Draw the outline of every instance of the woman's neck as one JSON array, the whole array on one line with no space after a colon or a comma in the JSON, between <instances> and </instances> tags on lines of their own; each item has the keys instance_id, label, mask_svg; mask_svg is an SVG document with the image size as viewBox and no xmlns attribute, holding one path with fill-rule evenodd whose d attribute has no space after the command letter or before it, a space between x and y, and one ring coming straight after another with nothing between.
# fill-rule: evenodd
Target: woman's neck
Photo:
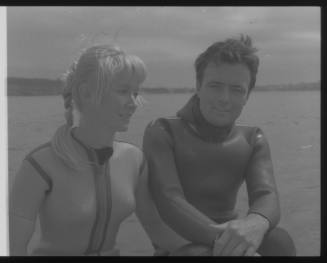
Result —
<instances>
[{"instance_id":1,"label":"woman's neck","mask_svg":"<svg viewBox=\"0 0 327 263\"><path fill-rule=\"evenodd\" d=\"M115 132L113 131L108 131L108 129L94 126L95 125L88 125L84 122L80 122L80 124L78 127L74 128L74 135L87 146L96 149L107 147L112 147L115 134Z\"/></svg>"}]
</instances>

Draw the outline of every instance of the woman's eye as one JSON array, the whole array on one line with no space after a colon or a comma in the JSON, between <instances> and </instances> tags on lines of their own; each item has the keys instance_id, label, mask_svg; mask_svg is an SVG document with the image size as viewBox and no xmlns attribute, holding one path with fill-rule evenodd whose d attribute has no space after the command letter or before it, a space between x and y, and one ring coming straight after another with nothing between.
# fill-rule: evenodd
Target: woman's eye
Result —
<instances>
[{"instance_id":1,"label":"woman's eye","mask_svg":"<svg viewBox=\"0 0 327 263\"><path fill-rule=\"evenodd\" d=\"M120 89L122 90L118 90L118 93L121 94L125 95L126 94L130 91L128 90Z\"/></svg>"}]
</instances>

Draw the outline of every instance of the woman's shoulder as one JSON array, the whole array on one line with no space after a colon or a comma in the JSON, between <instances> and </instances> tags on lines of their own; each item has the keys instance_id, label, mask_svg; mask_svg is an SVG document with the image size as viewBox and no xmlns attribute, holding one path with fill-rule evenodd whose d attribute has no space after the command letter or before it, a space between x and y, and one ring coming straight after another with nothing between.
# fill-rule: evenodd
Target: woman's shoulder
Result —
<instances>
[{"instance_id":1,"label":"woman's shoulder","mask_svg":"<svg viewBox=\"0 0 327 263\"><path fill-rule=\"evenodd\" d=\"M33 158L34 159L43 159L44 157L49 155L51 151L51 141L44 143L36 147L26 154L25 159Z\"/></svg>"},{"instance_id":2,"label":"woman's shoulder","mask_svg":"<svg viewBox=\"0 0 327 263\"><path fill-rule=\"evenodd\" d=\"M37 166L39 166L43 168L47 173L52 174L52 171L58 170L57 169L53 167L58 167L58 165L62 165L62 161L56 154L53 149L52 141L51 141L44 143L35 148L26 154L23 161L26 161L32 164L37 164Z\"/></svg>"},{"instance_id":3,"label":"woman's shoulder","mask_svg":"<svg viewBox=\"0 0 327 263\"><path fill-rule=\"evenodd\" d=\"M122 141L118 140L115 140L113 146L114 152L114 156L123 158L127 157L135 159L141 162L143 158L143 151L137 146L129 142Z\"/></svg>"}]
</instances>

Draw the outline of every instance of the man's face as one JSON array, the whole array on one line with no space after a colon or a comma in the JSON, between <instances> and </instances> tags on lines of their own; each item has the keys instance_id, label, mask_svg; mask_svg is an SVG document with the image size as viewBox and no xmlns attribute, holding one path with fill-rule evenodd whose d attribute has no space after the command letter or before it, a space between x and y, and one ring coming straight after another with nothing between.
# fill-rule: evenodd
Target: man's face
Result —
<instances>
[{"instance_id":1,"label":"man's face","mask_svg":"<svg viewBox=\"0 0 327 263\"><path fill-rule=\"evenodd\" d=\"M200 109L202 114L207 121L213 125L219 127L231 125L238 118L241 113L243 108L247 101L249 89L250 77L250 70L243 64L237 64L221 63L217 65L211 62L207 66L204 71L202 81L201 83L197 83L197 92L200 102Z\"/></svg>"}]
</instances>

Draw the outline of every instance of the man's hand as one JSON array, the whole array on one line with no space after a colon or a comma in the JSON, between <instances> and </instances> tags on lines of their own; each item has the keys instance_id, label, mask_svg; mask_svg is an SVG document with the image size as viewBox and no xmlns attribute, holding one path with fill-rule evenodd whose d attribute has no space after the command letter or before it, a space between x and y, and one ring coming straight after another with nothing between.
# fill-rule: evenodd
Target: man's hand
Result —
<instances>
[{"instance_id":1,"label":"man's hand","mask_svg":"<svg viewBox=\"0 0 327 263\"><path fill-rule=\"evenodd\" d=\"M256 252L261 243L263 238L269 227L269 223L267 219L260 215L256 214L250 214L246 217L241 219L232 220L226 223L217 226L217 228L223 228L225 229L221 235L215 240L213 250L213 256L253 256L257 255Z\"/></svg>"}]
</instances>

